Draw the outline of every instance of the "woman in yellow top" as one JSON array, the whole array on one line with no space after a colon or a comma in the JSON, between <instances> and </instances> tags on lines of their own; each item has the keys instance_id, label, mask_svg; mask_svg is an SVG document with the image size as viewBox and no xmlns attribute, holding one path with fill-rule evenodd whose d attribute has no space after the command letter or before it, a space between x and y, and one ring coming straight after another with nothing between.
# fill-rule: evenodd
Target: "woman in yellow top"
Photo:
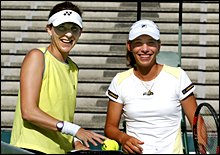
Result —
<instances>
[{"instance_id":1,"label":"woman in yellow top","mask_svg":"<svg viewBox=\"0 0 220 155\"><path fill-rule=\"evenodd\" d=\"M83 28L80 8L69 2L64 2L56 5L50 12L47 26L46 27L48 33L51 37L51 42L48 47L32 49L28 53L24 59L21 67L20 80L20 87L16 109L10 144L12 145L39 153L56 154L65 154L73 149L80 150L78 149L89 150L89 142L97 146L97 142L102 144L106 137L91 131L85 129L74 123L74 114L76 105L76 101L78 77L78 67L68 56L71 50L77 42L81 34Z\"/></svg>"}]
</instances>

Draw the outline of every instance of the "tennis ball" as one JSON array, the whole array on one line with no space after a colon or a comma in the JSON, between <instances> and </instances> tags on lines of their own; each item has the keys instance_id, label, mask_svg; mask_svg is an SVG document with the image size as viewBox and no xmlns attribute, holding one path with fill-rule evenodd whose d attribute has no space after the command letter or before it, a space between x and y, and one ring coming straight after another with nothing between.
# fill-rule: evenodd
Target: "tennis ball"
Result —
<instances>
[{"instance_id":1,"label":"tennis ball","mask_svg":"<svg viewBox=\"0 0 220 155\"><path fill-rule=\"evenodd\" d=\"M115 140L107 139L106 139L102 145L102 148L100 149L105 150L119 150L119 145Z\"/></svg>"}]
</instances>

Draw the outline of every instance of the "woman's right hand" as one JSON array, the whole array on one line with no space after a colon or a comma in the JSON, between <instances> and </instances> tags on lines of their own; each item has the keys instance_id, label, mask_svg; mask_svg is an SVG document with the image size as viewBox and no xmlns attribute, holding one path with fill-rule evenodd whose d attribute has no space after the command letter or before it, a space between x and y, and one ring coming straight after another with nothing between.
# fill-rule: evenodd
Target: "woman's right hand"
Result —
<instances>
[{"instance_id":1,"label":"woman's right hand","mask_svg":"<svg viewBox=\"0 0 220 155\"><path fill-rule=\"evenodd\" d=\"M144 144L145 143L141 141L136 138L133 137L126 134L124 134L121 142L123 152L131 154L142 154L143 150L143 149L140 145Z\"/></svg>"}]
</instances>

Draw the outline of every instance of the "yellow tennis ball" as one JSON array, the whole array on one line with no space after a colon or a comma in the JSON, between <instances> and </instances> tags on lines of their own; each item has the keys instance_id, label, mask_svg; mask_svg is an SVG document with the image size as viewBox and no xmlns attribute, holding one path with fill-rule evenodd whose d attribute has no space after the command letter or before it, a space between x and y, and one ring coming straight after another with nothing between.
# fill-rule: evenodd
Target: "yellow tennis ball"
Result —
<instances>
[{"instance_id":1,"label":"yellow tennis ball","mask_svg":"<svg viewBox=\"0 0 220 155\"><path fill-rule=\"evenodd\" d=\"M119 145L115 140L107 139L106 139L102 145L102 148L100 149L105 150L119 150Z\"/></svg>"}]
</instances>

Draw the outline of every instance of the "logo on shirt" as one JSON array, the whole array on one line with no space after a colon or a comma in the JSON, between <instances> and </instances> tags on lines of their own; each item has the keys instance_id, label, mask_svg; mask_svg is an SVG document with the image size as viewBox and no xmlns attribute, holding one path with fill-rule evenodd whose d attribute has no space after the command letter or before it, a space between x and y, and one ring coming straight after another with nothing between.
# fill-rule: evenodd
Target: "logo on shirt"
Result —
<instances>
[{"instance_id":1,"label":"logo on shirt","mask_svg":"<svg viewBox=\"0 0 220 155\"><path fill-rule=\"evenodd\" d=\"M115 94L109 90L108 91L108 95L116 99L118 98L118 95Z\"/></svg>"},{"instance_id":2,"label":"logo on shirt","mask_svg":"<svg viewBox=\"0 0 220 155\"><path fill-rule=\"evenodd\" d=\"M185 94L195 86L191 83L190 85L183 90L182 91L183 94Z\"/></svg>"}]
</instances>

